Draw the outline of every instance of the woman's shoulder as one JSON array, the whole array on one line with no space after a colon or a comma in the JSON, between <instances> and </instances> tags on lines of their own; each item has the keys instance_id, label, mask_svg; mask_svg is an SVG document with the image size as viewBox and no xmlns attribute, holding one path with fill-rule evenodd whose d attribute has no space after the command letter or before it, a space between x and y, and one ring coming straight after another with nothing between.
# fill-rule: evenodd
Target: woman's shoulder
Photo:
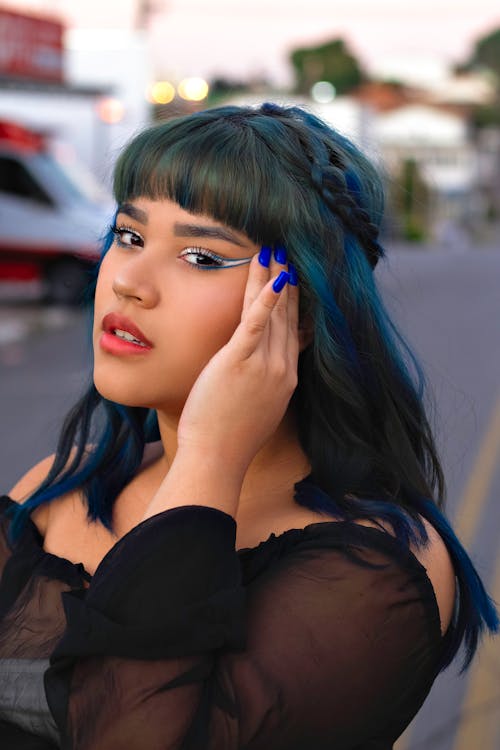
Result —
<instances>
[{"instance_id":1,"label":"woman's shoulder","mask_svg":"<svg viewBox=\"0 0 500 750\"><path fill-rule=\"evenodd\" d=\"M56 456L54 453L41 460L33 466L21 477L7 494L14 501L18 503L24 502L40 485L44 481L53 465ZM49 514L51 503L45 503L36 509L31 515L31 517L44 537L47 529ZM161 444L160 442L145 445L143 459L140 468L144 468L161 455ZM70 454L69 461L73 458L75 448ZM90 452L93 446L89 445L86 450Z\"/></svg>"},{"instance_id":2,"label":"woman's shoulder","mask_svg":"<svg viewBox=\"0 0 500 750\"><path fill-rule=\"evenodd\" d=\"M424 525L428 539L426 545L418 545L410 544L410 551L422 566L433 588L440 615L442 634L446 631L451 621L455 604L456 590L455 573L449 552L444 541L432 524L420 515L420 520ZM357 522L359 525L378 528L383 527L388 534L394 537L394 531L389 525L383 522L378 526L368 521L361 520Z\"/></svg>"},{"instance_id":3,"label":"woman's shoulder","mask_svg":"<svg viewBox=\"0 0 500 750\"><path fill-rule=\"evenodd\" d=\"M410 557L418 562L423 569L422 573L429 581L433 589L440 617L441 631L445 633L452 619L455 603L456 592L455 571L446 544L436 530L425 518L421 517L428 536L428 543L419 546L411 544L409 548ZM393 529L386 523L360 519L354 522L343 522L339 519L325 523L325 517L320 520L320 516L299 510L289 527L323 533L330 531L337 538L343 534L347 535L349 544L357 541L364 546L372 543L376 546L386 538L386 542L382 546L392 556L399 547ZM355 529L370 529L373 533L357 535ZM398 555L401 562L408 558L404 555ZM315 521L313 515L317 516Z\"/></svg>"},{"instance_id":4,"label":"woman's shoulder","mask_svg":"<svg viewBox=\"0 0 500 750\"><path fill-rule=\"evenodd\" d=\"M431 523L422 517L428 536L428 545L417 548L412 547L412 551L419 561L425 568L434 590L440 613L443 632L446 630L451 621L455 604L456 592L456 581L454 569L449 552L444 541Z\"/></svg>"},{"instance_id":5,"label":"woman's shoulder","mask_svg":"<svg viewBox=\"0 0 500 750\"><path fill-rule=\"evenodd\" d=\"M23 502L37 489L47 476L54 462L55 454L51 454L37 463L26 472L16 483L8 493L9 498L19 504ZM37 527L43 538L46 534L49 516L50 504L42 504L31 513L31 518Z\"/></svg>"}]
</instances>

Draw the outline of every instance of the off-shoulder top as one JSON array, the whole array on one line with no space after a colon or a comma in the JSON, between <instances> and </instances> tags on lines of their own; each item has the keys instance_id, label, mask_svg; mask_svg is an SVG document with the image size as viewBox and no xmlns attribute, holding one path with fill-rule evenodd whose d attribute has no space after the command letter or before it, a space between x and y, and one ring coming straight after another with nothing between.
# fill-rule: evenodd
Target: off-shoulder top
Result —
<instances>
[{"instance_id":1,"label":"off-shoulder top","mask_svg":"<svg viewBox=\"0 0 500 750\"><path fill-rule=\"evenodd\" d=\"M167 510L143 521L118 541L90 577L83 566L46 552L38 528L30 520L15 547L7 541L8 519L2 514L14 502L6 496L0 498L0 743L1 750L239 750L389 750L421 706L439 670L446 637L441 636L439 612L433 588L424 567L402 542L384 531L346 521L325 521L271 536L254 548L235 550L236 523L232 516L212 507L190 505Z\"/></svg>"}]
</instances>

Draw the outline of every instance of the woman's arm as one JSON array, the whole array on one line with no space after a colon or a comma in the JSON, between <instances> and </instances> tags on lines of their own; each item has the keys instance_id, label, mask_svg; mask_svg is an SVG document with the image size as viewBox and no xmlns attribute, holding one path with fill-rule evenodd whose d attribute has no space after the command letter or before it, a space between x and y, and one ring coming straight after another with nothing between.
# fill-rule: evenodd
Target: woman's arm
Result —
<instances>
[{"instance_id":1,"label":"woman's arm","mask_svg":"<svg viewBox=\"0 0 500 750\"><path fill-rule=\"evenodd\" d=\"M220 510L235 518L237 513L239 498L244 477L244 472L228 463L223 454L215 455L207 451L201 452L181 448L177 453L168 473L148 507L143 521L163 511L195 504Z\"/></svg>"}]
</instances>

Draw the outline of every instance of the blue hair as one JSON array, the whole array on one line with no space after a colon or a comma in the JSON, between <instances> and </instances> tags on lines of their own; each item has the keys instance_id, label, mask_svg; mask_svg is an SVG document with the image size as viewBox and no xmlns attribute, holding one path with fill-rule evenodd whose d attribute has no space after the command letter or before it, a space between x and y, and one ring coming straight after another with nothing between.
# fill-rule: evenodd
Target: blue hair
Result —
<instances>
[{"instance_id":1,"label":"blue hair","mask_svg":"<svg viewBox=\"0 0 500 750\"><path fill-rule=\"evenodd\" d=\"M460 606L443 666L450 662L463 640L468 665L483 629L498 629L498 617L471 562L440 511L445 499L445 480L424 405L428 385L418 361L384 307L373 271L384 252L378 238L384 203L382 183L374 167L351 142L304 109L265 104L259 108L221 107L159 124L138 134L117 158L113 190L118 204L140 197L172 200L188 211L207 214L244 233L256 244L284 244L301 280L300 320L313 328L313 342L300 354L298 384L290 405L296 414L300 442L312 466L308 492L297 495L298 502L314 510L346 520L366 519L389 523L402 544L426 545L427 535L421 517L428 519L443 536L455 564L460 593ZM112 510L115 499L138 471L146 443L159 438L156 414L145 408L127 407L105 400L91 384L64 424L52 469L43 483L23 504L12 509L11 538L16 537L34 508L78 487L86 498L89 517L112 529ZM112 243L112 232L103 239L103 257Z\"/></svg>"}]
</instances>

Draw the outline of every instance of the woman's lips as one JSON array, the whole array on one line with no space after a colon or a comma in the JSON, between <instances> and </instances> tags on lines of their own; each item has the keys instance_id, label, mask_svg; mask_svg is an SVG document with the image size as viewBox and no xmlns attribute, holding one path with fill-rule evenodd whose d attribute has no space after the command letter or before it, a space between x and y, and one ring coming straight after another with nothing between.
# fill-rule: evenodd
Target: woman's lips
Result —
<instances>
[{"instance_id":1,"label":"woman's lips","mask_svg":"<svg viewBox=\"0 0 500 750\"><path fill-rule=\"evenodd\" d=\"M141 330L129 318L117 313L109 313L103 318L102 325L103 332L99 340L100 347L111 354L144 354L150 351L153 347L153 345Z\"/></svg>"},{"instance_id":2,"label":"woman's lips","mask_svg":"<svg viewBox=\"0 0 500 750\"><path fill-rule=\"evenodd\" d=\"M127 355L131 354L138 355L146 354L152 350L151 347L134 343L120 338L114 334L106 332L103 332L100 337L99 342L100 348L109 353L117 355Z\"/></svg>"}]
</instances>

